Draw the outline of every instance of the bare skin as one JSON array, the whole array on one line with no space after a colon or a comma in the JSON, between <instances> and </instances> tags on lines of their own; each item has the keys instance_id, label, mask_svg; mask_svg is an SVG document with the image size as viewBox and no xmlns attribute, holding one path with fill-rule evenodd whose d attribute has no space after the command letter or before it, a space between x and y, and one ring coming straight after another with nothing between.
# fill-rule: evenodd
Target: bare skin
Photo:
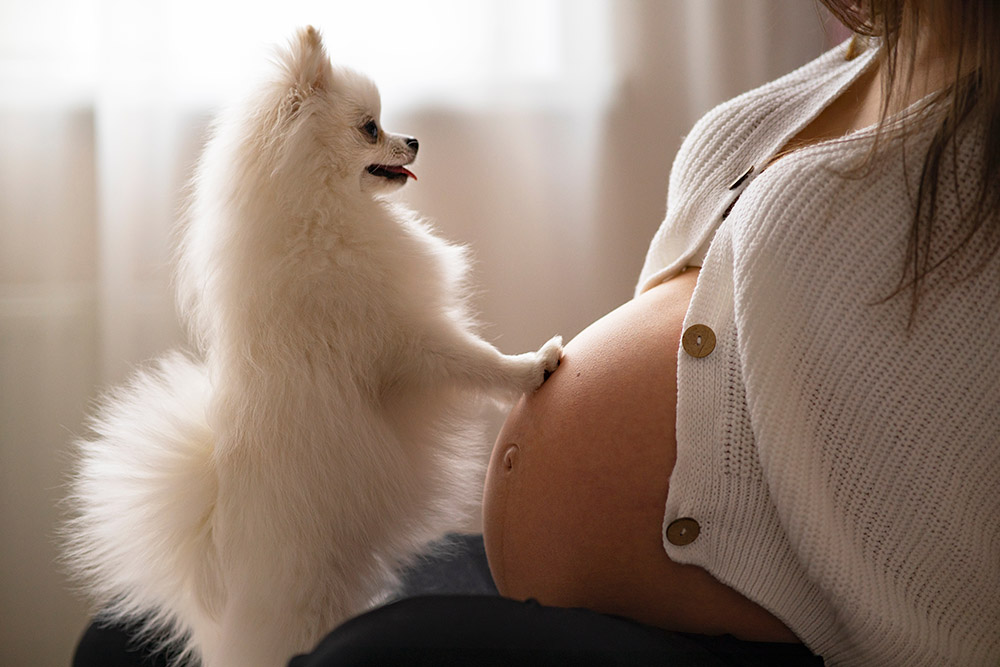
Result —
<instances>
[{"instance_id":1,"label":"bare skin","mask_svg":"<svg viewBox=\"0 0 1000 667\"><path fill-rule=\"evenodd\" d=\"M676 564L667 557L660 541L663 513L676 453L675 425L677 353L683 320L697 279L698 269L690 269L651 289L594 323L567 345L561 366L537 392L513 408L496 442L487 477L484 499L484 536L491 569L501 594L518 599L534 598L547 605L583 607L627 617L668 629L709 634L730 634L747 640L796 642L798 638L775 616L697 567ZM876 63L793 139L777 157L812 143L835 138L878 123L883 107L883 73ZM889 111L899 111L954 79L939 42L918 42L913 83L900 90Z\"/></svg>"}]
</instances>

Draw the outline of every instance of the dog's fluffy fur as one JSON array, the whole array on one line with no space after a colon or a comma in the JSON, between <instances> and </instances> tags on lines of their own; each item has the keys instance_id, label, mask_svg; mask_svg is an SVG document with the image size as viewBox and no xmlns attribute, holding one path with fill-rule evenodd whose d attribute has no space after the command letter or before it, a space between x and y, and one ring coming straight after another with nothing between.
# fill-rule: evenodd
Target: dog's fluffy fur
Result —
<instances>
[{"instance_id":1,"label":"dog's fluffy fur","mask_svg":"<svg viewBox=\"0 0 1000 667\"><path fill-rule=\"evenodd\" d=\"M381 132L377 90L360 74L331 66L317 31L309 27L279 54L273 76L248 101L220 118L200 163L179 248L178 297L203 359L172 353L110 395L94 422L94 435L78 443L79 461L72 485L67 559L100 605L117 617L143 619L151 630L172 632L205 667L275 667L313 646L326 631L387 595L398 566L442 532L461 522L476 505L483 459L470 444L478 427L470 416L484 396L507 402L538 387L558 363L562 345L556 337L535 353L506 357L474 334L465 296L466 253L434 236L424 221L379 197L407 181L416 140Z\"/></svg>"}]
</instances>

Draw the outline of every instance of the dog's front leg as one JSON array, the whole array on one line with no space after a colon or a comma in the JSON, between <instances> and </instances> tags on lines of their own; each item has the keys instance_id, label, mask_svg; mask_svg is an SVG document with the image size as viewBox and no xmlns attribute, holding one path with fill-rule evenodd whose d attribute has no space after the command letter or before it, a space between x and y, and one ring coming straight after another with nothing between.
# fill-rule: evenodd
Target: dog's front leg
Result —
<instances>
[{"instance_id":1,"label":"dog's front leg","mask_svg":"<svg viewBox=\"0 0 1000 667\"><path fill-rule=\"evenodd\" d=\"M558 336L552 338L536 351L515 355L505 355L490 344L469 331L460 327L454 327L434 335L427 335L423 340L423 362L421 372L425 378L459 382L473 389L510 401L515 400L522 394L536 390L559 364L562 353L562 339Z\"/></svg>"}]
</instances>

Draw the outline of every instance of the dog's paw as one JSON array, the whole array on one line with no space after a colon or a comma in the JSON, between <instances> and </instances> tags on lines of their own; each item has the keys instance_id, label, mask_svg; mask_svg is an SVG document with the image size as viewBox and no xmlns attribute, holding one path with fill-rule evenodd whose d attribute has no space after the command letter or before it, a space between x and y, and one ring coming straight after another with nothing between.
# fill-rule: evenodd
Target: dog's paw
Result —
<instances>
[{"instance_id":1,"label":"dog's paw","mask_svg":"<svg viewBox=\"0 0 1000 667\"><path fill-rule=\"evenodd\" d=\"M515 402L522 394L530 394L539 388L559 365L563 351L562 338L556 335L535 352L528 352L513 356L504 356L506 382L503 383L504 389L511 391L507 398Z\"/></svg>"},{"instance_id":2,"label":"dog's paw","mask_svg":"<svg viewBox=\"0 0 1000 667\"><path fill-rule=\"evenodd\" d=\"M555 336L544 344L536 353L536 358L541 370L541 377L537 384L533 389L536 389L544 383L556 369L559 366L563 352L563 345L561 336Z\"/></svg>"}]
</instances>

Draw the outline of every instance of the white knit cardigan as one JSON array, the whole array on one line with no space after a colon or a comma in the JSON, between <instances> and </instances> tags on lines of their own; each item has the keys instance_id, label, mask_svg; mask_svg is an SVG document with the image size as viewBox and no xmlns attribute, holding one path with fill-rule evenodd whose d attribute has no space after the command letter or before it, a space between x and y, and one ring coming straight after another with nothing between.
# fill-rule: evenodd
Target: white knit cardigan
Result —
<instances>
[{"instance_id":1,"label":"white knit cardigan","mask_svg":"<svg viewBox=\"0 0 1000 667\"><path fill-rule=\"evenodd\" d=\"M717 348L702 359L678 350L677 459L671 478L663 528L680 517L694 518L701 530L692 543L680 547L663 540L671 560L699 565L775 614L829 665L1000 665L1000 262L995 260L963 282L931 279L911 328L909 292L885 302L898 283L903 262L927 132L887 143L863 178L847 173L869 154L873 132L862 130L843 140L815 144L763 165L875 60L875 46L849 61L845 44L790 74L714 109L696 125L678 153L670 178L667 215L649 250L636 293L673 276L711 240L683 326L703 323L716 333ZM957 166L962 190L982 157L981 135L968 131L958 143ZM956 194L946 186L938 209L944 247L958 238Z\"/></svg>"}]
</instances>

